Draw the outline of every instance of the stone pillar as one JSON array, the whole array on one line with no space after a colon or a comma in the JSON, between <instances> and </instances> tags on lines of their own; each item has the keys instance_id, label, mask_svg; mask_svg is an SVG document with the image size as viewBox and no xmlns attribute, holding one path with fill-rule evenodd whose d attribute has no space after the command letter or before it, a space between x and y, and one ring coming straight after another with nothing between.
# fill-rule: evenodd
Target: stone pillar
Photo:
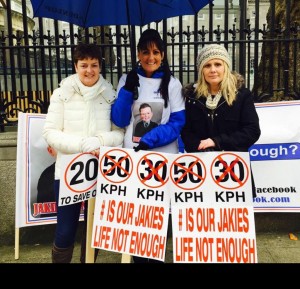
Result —
<instances>
[{"instance_id":1,"label":"stone pillar","mask_svg":"<svg viewBox=\"0 0 300 289\"><path fill-rule=\"evenodd\" d=\"M5 132L0 134L0 244L10 244L14 243L15 221L15 206L16 184L16 162L17 132Z\"/></svg>"}]
</instances>

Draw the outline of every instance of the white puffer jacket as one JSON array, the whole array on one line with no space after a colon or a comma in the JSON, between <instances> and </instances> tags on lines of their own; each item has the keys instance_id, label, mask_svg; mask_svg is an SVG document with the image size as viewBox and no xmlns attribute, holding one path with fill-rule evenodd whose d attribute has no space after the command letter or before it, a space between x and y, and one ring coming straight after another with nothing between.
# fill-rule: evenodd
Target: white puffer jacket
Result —
<instances>
[{"instance_id":1,"label":"white puffer jacket","mask_svg":"<svg viewBox=\"0 0 300 289\"><path fill-rule=\"evenodd\" d=\"M55 171L55 179L60 179L60 162L61 154L73 154L81 152L81 142L83 138L95 136L99 139L101 146L118 146L122 145L124 137L124 129L115 126L111 121L111 106L115 99L116 95L115 91L110 83L101 76L97 84L97 94L88 100L82 95L76 80L77 74L68 77L62 81L59 88L55 89L50 99L50 103L43 131L43 136L48 144L57 151L57 155Z\"/></svg>"}]
</instances>

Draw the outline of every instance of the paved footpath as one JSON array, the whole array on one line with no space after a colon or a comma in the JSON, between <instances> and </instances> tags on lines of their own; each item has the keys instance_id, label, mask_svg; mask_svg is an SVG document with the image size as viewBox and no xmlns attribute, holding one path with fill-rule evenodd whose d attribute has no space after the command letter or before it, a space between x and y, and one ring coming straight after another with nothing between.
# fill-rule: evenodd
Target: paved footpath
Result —
<instances>
[{"instance_id":1,"label":"paved footpath","mask_svg":"<svg viewBox=\"0 0 300 289\"><path fill-rule=\"evenodd\" d=\"M257 249L258 263L300 263L300 232L292 232L299 240L291 240L289 237L289 232L285 233L281 232L279 233L275 233L258 233L256 237ZM19 259L15 261L15 255L14 246L0 246L0 263L51 263L51 248L52 244L36 244L32 245L20 245L19 255ZM102 250L100 250L96 263L121 263L121 254ZM166 255L166 263L173 263L172 258L173 258L172 251L173 251L171 238L169 237ZM73 256L72 263L79 263L80 249L80 244L76 243Z\"/></svg>"}]
</instances>

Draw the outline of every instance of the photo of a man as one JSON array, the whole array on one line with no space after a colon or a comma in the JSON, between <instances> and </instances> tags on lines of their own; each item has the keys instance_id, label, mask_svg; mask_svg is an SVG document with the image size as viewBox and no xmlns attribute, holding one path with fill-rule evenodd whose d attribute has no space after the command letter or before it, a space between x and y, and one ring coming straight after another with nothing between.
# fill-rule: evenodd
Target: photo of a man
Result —
<instances>
[{"instance_id":1,"label":"photo of a man","mask_svg":"<svg viewBox=\"0 0 300 289\"><path fill-rule=\"evenodd\" d=\"M54 158L54 162L43 171L40 176L38 181L37 188L37 203L55 202L54 185L54 174L56 153L55 149L48 145L47 149L48 153Z\"/></svg>"},{"instance_id":2,"label":"photo of a man","mask_svg":"<svg viewBox=\"0 0 300 289\"><path fill-rule=\"evenodd\" d=\"M57 153L55 149L50 146L47 146L48 153L52 156L54 160L52 164L43 170L38 180L37 187L37 199L36 203L33 203L33 217L47 217L56 215L55 193L54 190L54 181L55 161Z\"/></svg>"},{"instance_id":3,"label":"photo of a man","mask_svg":"<svg viewBox=\"0 0 300 289\"><path fill-rule=\"evenodd\" d=\"M134 142L138 143L141 137L145 134L150 131L154 128L158 126L159 125L155 122L151 120L153 116L152 107L147 103L142 103L140 106L139 110L140 116L140 120L136 125L134 131L133 138L133 142Z\"/></svg>"}]
</instances>

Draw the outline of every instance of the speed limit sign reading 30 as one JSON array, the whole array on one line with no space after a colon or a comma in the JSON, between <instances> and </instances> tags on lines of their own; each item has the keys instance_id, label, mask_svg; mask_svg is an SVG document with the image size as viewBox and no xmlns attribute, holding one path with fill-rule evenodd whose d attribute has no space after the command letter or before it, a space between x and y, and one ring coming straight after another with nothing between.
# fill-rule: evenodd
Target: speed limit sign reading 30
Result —
<instances>
[{"instance_id":1,"label":"speed limit sign reading 30","mask_svg":"<svg viewBox=\"0 0 300 289\"><path fill-rule=\"evenodd\" d=\"M168 165L168 159L163 156L162 154L156 153L150 153L145 155L140 159L140 160L137 166L137 174L138 178L142 184L148 187L152 188L156 188L160 187L164 185L168 182L167 169L168 171L167 163Z\"/></svg>"},{"instance_id":2,"label":"speed limit sign reading 30","mask_svg":"<svg viewBox=\"0 0 300 289\"><path fill-rule=\"evenodd\" d=\"M226 189L236 189L242 187L247 181L249 177L250 170L246 162L239 156L235 154L231 153L224 153L219 155L212 161L211 168L211 176L215 183L219 186Z\"/></svg>"}]
</instances>

